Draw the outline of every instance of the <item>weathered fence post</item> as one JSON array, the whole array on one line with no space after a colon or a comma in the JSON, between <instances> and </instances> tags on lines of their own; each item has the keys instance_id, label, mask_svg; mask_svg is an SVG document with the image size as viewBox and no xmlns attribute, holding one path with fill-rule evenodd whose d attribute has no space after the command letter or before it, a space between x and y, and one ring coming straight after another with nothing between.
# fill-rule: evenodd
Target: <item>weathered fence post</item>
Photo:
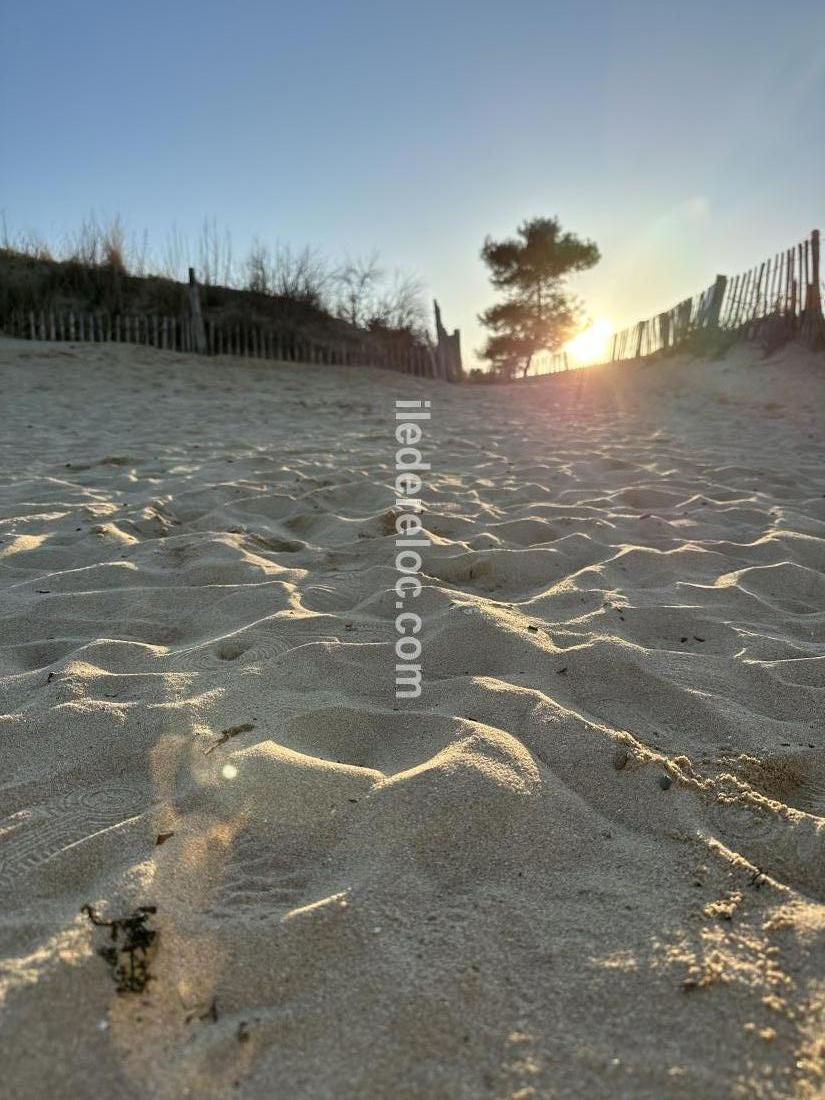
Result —
<instances>
[{"instance_id":1,"label":"weathered fence post","mask_svg":"<svg viewBox=\"0 0 825 1100\"><path fill-rule=\"evenodd\" d=\"M436 358L439 370L439 376L451 382L460 382L464 378L461 356L460 333L457 328L451 335L447 333L442 324L440 310L437 301L433 301L434 309L436 333L437 337Z\"/></svg>"},{"instance_id":2,"label":"weathered fence post","mask_svg":"<svg viewBox=\"0 0 825 1100\"><path fill-rule=\"evenodd\" d=\"M723 275L718 274L715 280L707 313L707 326L713 328L719 328L721 310L727 285L727 277Z\"/></svg>"},{"instance_id":3,"label":"weathered fence post","mask_svg":"<svg viewBox=\"0 0 825 1100\"><path fill-rule=\"evenodd\" d=\"M659 336L662 350L667 351L670 345L670 320L671 316L669 311L659 314L658 321Z\"/></svg>"},{"instance_id":4,"label":"weathered fence post","mask_svg":"<svg viewBox=\"0 0 825 1100\"><path fill-rule=\"evenodd\" d=\"M821 311L821 293L820 270L820 233L818 229L813 229L811 236L811 283L814 305Z\"/></svg>"},{"instance_id":5,"label":"weathered fence post","mask_svg":"<svg viewBox=\"0 0 825 1100\"><path fill-rule=\"evenodd\" d=\"M810 245L810 280L807 284L801 335L803 340L811 349L818 350L825 347L825 319L822 312L820 281L820 237L819 230L812 230ZM808 245L806 241L806 260L808 252Z\"/></svg>"},{"instance_id":6,"label":"weathered fence post","mask_svg":"<svg viewBox=\"0 0 825 1100\"><path fill-rule=\"evenodd\" d=\"M189 267L189 300L192 325L192 338L193 350L197 353L202 354L206 353L206 342L204 326L200 303L199 290L195 277L194 267Z\"/></svg>"}]
</instances>

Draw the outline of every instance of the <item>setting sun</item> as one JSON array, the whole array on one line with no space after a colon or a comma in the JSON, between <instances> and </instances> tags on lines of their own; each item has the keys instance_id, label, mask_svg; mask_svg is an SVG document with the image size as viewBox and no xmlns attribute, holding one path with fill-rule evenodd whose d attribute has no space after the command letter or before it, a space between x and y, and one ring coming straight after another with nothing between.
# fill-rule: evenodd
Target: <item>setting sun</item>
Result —
<instances>
[{"instance_id":1,"label":"setting sun","mask_svg":"<svg viewBox=\"0 0 825 1100\"><path fill-rule=\"evenodd\" d=\"M609 345L613 330L612 323L600 318L566 344L564 350L581 365L603 361L608 357Z\"/></svg>"}]
</instances>

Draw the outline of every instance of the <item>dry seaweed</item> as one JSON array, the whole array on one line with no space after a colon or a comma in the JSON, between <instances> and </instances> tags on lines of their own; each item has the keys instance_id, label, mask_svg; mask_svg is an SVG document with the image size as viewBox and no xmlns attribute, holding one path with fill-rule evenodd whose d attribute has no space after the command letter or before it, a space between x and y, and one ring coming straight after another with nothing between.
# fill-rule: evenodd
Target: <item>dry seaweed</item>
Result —
<instances>
[{"instance_id":1,"label":"dry seaweed","mask_svg":"<svg viewBox=\"0 0 825 1100\"><path fill-rule=\"evenodd\" d=\"M109 920L103 919L89 903L80 909L96 927L110 928L110 943L96 950L109 966L118 993L142 992L151 979L149 971L149 955L158 933L147 926L149 919L158 909L153 905L138 906L130 916Z\"/></svg>"}]
</instances>

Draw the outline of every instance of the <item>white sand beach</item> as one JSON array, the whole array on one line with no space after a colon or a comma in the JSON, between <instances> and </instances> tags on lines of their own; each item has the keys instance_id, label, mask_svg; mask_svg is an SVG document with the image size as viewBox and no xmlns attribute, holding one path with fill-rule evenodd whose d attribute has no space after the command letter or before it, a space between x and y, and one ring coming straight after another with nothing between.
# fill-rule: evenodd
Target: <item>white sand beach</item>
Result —
<instances>
[{"instance_id":1,"label":"white sand beach","mask_svg":"<svg viewBox=\"0 0 825 1100\"><path fill-rule=\"evenodd\" d=\"M453 386L373 370L186 358L145 348L1 342L0 347L0 901L1 1091L14 1098L281 1098L285 1100L808 1097L825 1096L825 374L824 360L791 348L766 361L750 349L716 362L681 360L589 369L513 386ZM405 703L394 699L394 400L430 399L433 415L420 445L432 467L424 492L423 696ZM118 993L104 957L109 934L80 911L87 902L111 919L154 905L150 980L142 992Z\"/></svg>"}]
</instances>

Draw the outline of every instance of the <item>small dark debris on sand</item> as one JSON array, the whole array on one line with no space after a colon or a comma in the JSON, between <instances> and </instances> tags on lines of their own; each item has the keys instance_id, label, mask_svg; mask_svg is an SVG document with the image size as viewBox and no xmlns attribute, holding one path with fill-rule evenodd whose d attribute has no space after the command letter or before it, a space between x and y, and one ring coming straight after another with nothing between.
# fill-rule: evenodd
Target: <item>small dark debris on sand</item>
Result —
<instances>
[{"instance_id":1,"label":"small dark debris on sand","mask_svg":"<svg viewBox=\"0 0 825 1100\"><path fill-rule=\"evenodd\" d=\"M149 955L158 933L147 926L148 919L157 912L157 907L153 905L138 906L130 916L108 920L101 917L91 905L87 904L81 910L95 926L109 928L111 944L97 949L97 953L108 963L118 993L142 992L151 979L149 971Z\"/></svg>"},{"instance_id":2,"label":"small dark debris on sand","mask_svg":"<svg viewBox=\"0 0 825 1100\"><path fill-rule=\"evenodd\" d=\"M167 840L171 839L175 834L171 831L167 832L163 832L158 834L156 840L156 846L160 846L164 844Z\"/></svg>"},{"instance_id":3,"label":"small dark debris on sand","mask_svg":"<svg viewBox=\"0 0 825 1100\"><path fill-rule=\"evenodd\" d=\"M629 751L624 747L618 747L615 751L613 758L613 766L615 770L620 771L626 766L629 758Z\"/></svg>"},{"instance_id":4,"label":"small dark debris on sand","mask_svg":"<svg viewBox=\"0 0 825 1100\"><path fill-rule=\"evenodd\" d=\"M193 1020L206 1021L214 1023L219 1020L219 1014L217 998L214 996L208 1007L204 1010L202 1005L188 1011L185 1017L185 1024L190 1024Z\"/></svg>"},{"instance_id":5,"label":"small dark debris on sand","mask_svg":"<svg viewBox=\"0 0 825 1100\"><path fill-rule=\"evenodd\" d=\"M209 754L232 738L254 729L254 723L244 723L221 731L218 740L208 747L205 751L205 755Z\"/></svg>"}]
</instances>

